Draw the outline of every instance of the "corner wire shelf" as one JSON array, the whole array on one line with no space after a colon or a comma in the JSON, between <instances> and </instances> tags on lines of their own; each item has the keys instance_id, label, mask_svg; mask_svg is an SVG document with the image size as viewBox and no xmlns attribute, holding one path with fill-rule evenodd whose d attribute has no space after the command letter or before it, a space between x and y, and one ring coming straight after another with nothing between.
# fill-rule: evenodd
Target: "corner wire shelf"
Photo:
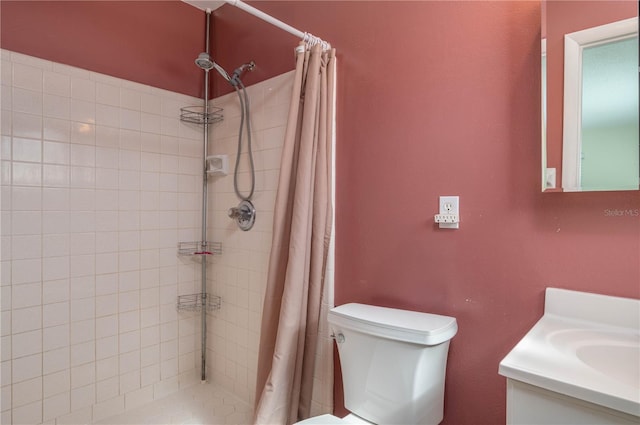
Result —
<instances>
[{"instance_id":1,"label":"corner wire shelf","mask_svg":"<svg viewBox=\"0 0 640 425\"><path fill-rule=\"evenodd\" d=\"M177 251L179 256L207 256L218 255L222 254L222 242L200 241L194 241L192 242L179 242Z\"/></svg>"},{"instance_id":2,"label":"corner wire shelf","mask_svg":"<svg viewBox=\"0 0 640 425\"><path fill-rule=\"evenodd\" d=\"M219 122L223 120L222 108L214 107L209 107L206 113L204 106L189 106L181 108L180 119L182 121L197 124L211 124Z\"/></svg>"},{"instance_id":3,"label":"corner wire shelf","mask_svg":"<svg viewBox=\"0 0 640 425\"><path fill-rule=\"evenodd\" d=\"M205 293L199 293L195 294L191 294L178 296L176 308L180 312L200 312L204 309L209 312L219 310L221 305L221 297Z\"/></svg>"}]
</instances>

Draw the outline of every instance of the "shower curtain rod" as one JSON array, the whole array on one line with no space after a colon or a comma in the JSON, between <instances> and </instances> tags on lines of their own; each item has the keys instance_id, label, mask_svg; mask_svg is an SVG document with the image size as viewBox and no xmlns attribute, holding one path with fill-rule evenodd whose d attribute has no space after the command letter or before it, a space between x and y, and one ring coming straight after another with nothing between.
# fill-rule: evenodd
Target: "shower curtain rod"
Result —
<instances>
[{"instance_id":1,"label":"shower curtain rod","mask_svg":"<svg viewBox=\"0 0 640 425\"><path fill-rule=\"evenodd\" d=\"M223 0L227 3L239 8L256 17L302 39L306 43L312 46L318 44L322 46L323 50L327 50L331 48L331 44L309 33L301 31L247 4L240 0Z\"/></svg>"}]
</instances>

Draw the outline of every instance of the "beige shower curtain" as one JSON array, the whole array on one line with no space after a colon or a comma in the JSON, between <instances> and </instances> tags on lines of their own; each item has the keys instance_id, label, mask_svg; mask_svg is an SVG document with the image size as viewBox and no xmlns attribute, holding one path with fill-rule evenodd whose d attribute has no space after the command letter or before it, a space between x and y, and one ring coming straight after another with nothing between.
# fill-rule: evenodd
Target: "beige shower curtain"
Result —
<instances>
[{"instance_id":1,"label":"beige shower curtain","mask_svg":"<svg viewBox=\"0 0 640 425\"><path fill-rule=\"evenodd\" d=\"M280 175L274 215L274 228L263 312L257 374L255 424L287 425L310 416L318 338L322 306L333 213L331 188L332 170L332 143L334 131L335 65L335 50L322 51L320 44L308 49L302 42L296 50L297 59L291 104L282 155ZM321 338L320 345L327 342Z\"/></svg>"}]
</instances>

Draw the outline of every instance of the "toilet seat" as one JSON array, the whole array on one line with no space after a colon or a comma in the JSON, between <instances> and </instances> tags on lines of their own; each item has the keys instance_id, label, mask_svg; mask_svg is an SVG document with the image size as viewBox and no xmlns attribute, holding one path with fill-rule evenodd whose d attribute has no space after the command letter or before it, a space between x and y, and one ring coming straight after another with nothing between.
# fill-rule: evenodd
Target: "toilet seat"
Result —
<instances>
[{"instance_id":1,"label":"toilet seat","mask_svg":"<svg viewBox=\"0 0 640 425\"><path fill-rule=\"evenodd\" d=\"M339 418L333 415L326 414L323 415L312 417L296 423L293 425L330 425L361 424L365 424L374 425L352 414L347 415L345 418Z\"/></svg>"}]
</instances>

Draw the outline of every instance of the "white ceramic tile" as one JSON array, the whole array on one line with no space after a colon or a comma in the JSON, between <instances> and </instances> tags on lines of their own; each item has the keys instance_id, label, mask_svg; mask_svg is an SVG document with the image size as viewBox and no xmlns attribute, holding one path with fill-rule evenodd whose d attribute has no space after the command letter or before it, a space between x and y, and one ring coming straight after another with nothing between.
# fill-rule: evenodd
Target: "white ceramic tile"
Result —
<instances>
[{"instance_id":1,"label":"white ceramic tile","mask_svg":"<svg viewBox=\"0 0 640 425\"><path fill-rule=\"evenodd\" d=\"M95 300L92 296L92 298L88 298L76 299L71 301L71 321L75 322L78 321L88 321L95 317ZM74 330L72 326L72 334Z\"/></svg>"},{"instance_id":2,"label":"white ceramic tile","mask_svg":"<svg viewBox=\"0 0 640 425\"><path fill-rule=\"evenodd\" d=\"M95 103L82 100L75 99L71 99L70 103L69 114L71 121L75 121L81 123L95 124L96 120L96 107Z\"/></svg>"},{"instance_id":3,"label":"white ceramic tile","mask_svg":"<svg viewBox=\"0 0 640 425\"><path fill-rule=\"evenodd\" d=\"M97 400L99 403L113 398L118 396L119 392L119 377L115 375L114 377L97 382L96 386Z\"/></svg>"},{"instance_id":4,"label":"white ceramic tile","mask_svg":"<svg viewBox=\"0 0 640 425\"><path fill-rule=\"evenodd\" d=\"M96 274L105 274L114 273L118 271L118 255L114 252L110 253L96 254ZM102 235L99 232L98 235Z\"/></svg>"},{"instance_id":5,"label":"white ceramic tile","mask_svg":"<svg viewBox=\"0 0 640 425\"><path fill-rule=\"evenodd\" d=\"M5 252L10 252L12 260L39 258L42 254L41 248L42 244L42 237L39 235L33 235L29 236L14 236L11 240L11 247ZM9 238L3 238L4 240Z\"/></svg>"},{"instance_id":6,"label":"white ceramic tile","mask_svg":"<svg viewBox=\"0 0 640 425\"><path fill-rule=\"evenodd\" d=\"M12 147L12 157L14 161L35 162L40 162L42 153L42 142L39 140L23 138L18 138L14 137Z\"/></svg>"},{"instance_id":7,"label":"white ceramic tile","mask_svg":"<svg viewBox=\"0 0 640 425\"><path fill-rule=\"evenodd\" d=\"M43 70L36 66L31 66L20 63L13 63L13 86L18 87L39 91L42 91L43 87Z\"/></svg>"},{"instance_id":8,"label":"white ceramic tile","mask_svg":"<svg viewBox=\"0 0 640 425\"><path fill-rule=\"evenodd\" d=\"M70 169L70 187L83 188L95 188L95 169L91 167L79 166L72 166Z\"/></svg>"},{"instance_id":9,"label":"white ceramic tile","mask_svg":"<svg viewBox=\"0 0 640 425\"><path fill-rule=\"evenodd\" d=\"M98 421L102 419L110 417L117 414L125 411L125 396L118 396L120 397L115 397L96 404L92 407L93 413L93 420Z\"/></svg>"},{"instance_id":10,"label":"white ceramic tile","mask_svg":"<svg viewBox=\"0 0 640 425\"><path fill-rule=\"evenodd\" d=\"M98 381L118 376L119 364L119 356L113 356L103 359L96 361L96 376Z\"/></svg>"},{"instance_id":11,"label":"white ceramic tile","mask_svg":"<svg viewBox=\"0 0 640 425\"><path fill-rule=\"evenodd\" d=\"M71 251L71 255L91 254L95 253L95 244L96 238L95 233L70 233Z\"/></svg>"},{"instance_id":12,"label":"white ceramic tile","mask_svg":"<svg viewBox=\"0 0 640 425\"><path fill-rule=\"evenodd\" d=\"M95 343L92 341L91 341L71 346L71 367L77 366L86 363L95 361Z\"/></svg>"},{"instance_id":13,"label":"white ceramic tile","mask_svg":"<svg viewBox=\"0 0 640 425\"><path fill-rule=\"evenodd\" d=\"M71 410L74 411L84 408L89 407L95 403L95 384L91 384L84 387L72 389L71 392Z\"/></svg>"},{"instance_id":14,"label":"white ceramic tile","mask_svg":"<svg viewBox=\"0 0 640 425\"><path fill-rule=\"evenodd\" d=\"M119 168L122 170L140 170L141 162L141 153L136 151L122 150L119 153Z\"/></svg>"},{"instance_id":15,"label":"white ceramic tile","mask_svg":"<svg viewBox=\"0 0 640 425\"><path fill-rule=\"evenodd\" d=\"M52 200L51 202L55 204L55 208L60 207L61 211L48 211L42 215L42 233L47 234L51 234L68 233L70 226L70 220L69 213L63 210L68 210L68 204L65 208L62 204L61 199L56 202Z\"/></svg>"},{"instance_id":16,"label":"white ceramic tile","mask_svg":"<svg viewBox=\"0 0 640 425\"><path fill-rule=\"evenodd\" d=\"M119 104L120 98L120 88L116 86L99 82L96 85L96 103L117 107Z\"/></svg>"},{"instance_id":17,"label":"white ceramic tile","mask_svg":"<svg viewBox=\"0 0 640 425\"><path fill-rule=\"evenodd\" d=\"M94 383L96 379L96 371L94 363L88 363L88 364L77 366L71 369L71 388L76 388L83 387L90 384Z\"/></svg>"},{"instance_id":18,"label":"white ceramic tile","mask_svg":"<svg viewBox=\"0 0 640 425\"><path fill-rule=\"evenodd\" d=\"M42 354L39 353L34 355L17 358L12 361L12 380L13 384L40 377L42 374Z\"/></svg>"},{"instance_id":19,"label":"white ceramic tile","mask_svg":"<svg viewBox=\"0 0 640 425\"><path fill-rule=\"evenodd\" d=\"M140 172L140 190L145 191L155 191L157 192L160 188L159 182L159 178L160 174L156 172Z\"/></svg>"},{"instance_id":20,"label":"white ceramic tile","mask_svg":"<svg viewBox=\"0 0 640 425\"><path fill-rule=\"evenodd\" d=\"M96 104L96 124L105 126L110 127L119 127L120 121L120 113L118 108L114 106L105 105L101 104Z\"/></svg>"},{"instance_id":21,"label":"white ceramic tile","mask_svg":"<svg viewBox=\"0 0 640 425\"><path fill-rule=\"evenodd\" d=\"M179 140L176 136L172 136L162 135L161 138L161 153L166 155L177 156L179 153Z\"/></svg>"},{"instance_id":22,"label":"white ceramic tile","mask_svg":"<svg viewBox=\"0 0 640 425\"><path fill-rule=\"evenodd\" d=\"M118 287L120 292L132 291L140 289L140 275L139 271L135 270L136 271L124 272L119 273L119 278Z\"/></svg>"},{"instance_id":23,"label":"white ceramic tile","mask_svg":"<svg viewBox=\"0 0 640 425\"><path fill-rule=\"evenodd\" d=\"M59 119L47 117L48 118L43 118L43 124L42 135L45 141L46 140L62 142L68 142L70 138L71 129L70 122L64 119Z\"/></svg>"},{"instance_id":24,"label":"white ceramic tile","mask_svg":"<svg viewBox=\"0 0 640 425\"><path fill-rule=\"evenodd\" d=\"M11 177L14 185L35 186L39 186L42 182L42 166L38 163L31 163L14 162L11 169L12 175Z\"/></svg>"},{"instance_id":25,"label":"white ceramic tile","mask_svg":"<svg viewBox=\"0 0 640 425\"><path fill-rule=\"evenodd\" d=\"M53 72L49 71L44 71L43 76L43 89L44 93L46 93L61 96L69 97L71 93L70 88L70 77L66 75Z\"/></svg>"},{"instance_id":26,"label":"white ceramic tile","mask_svg":"<svg viewBox=\"0 0 640 425\"><path fill-rule=\"evenodd\" d=\"M42 401L39 400L28 404L22 405L18 407L14 407L12 414L12 424L18 425L19 424L38 424L42 422ZM32 389L30 388L28 389L22 389L19 391L28 391ZM14 387L14 394L13 396L15 400L15 394L17 390Z\"/></svg>"},{"instance_id":27,"label":"white ceramic tile","mask_svg":"<svg viewBox=\"0 0 640 425\"><path fill-rule=\"evenodd\" d=\"M120 109L120 115L119 126L124 129L141 131L141 116L139 111L135 111L126 109Z\"/></svg>"},{"instance_id":28,"label":"white ceramic tile","mask_svg":"<svg viewBox=\"0 0 640 425\"><path fill-rule=\"evenodd\" d=\"M40 139L42 136L43 121L41 115L35 115L18 112L13 112L12 119L13 137L20 137L36 139Z\"/></svg>"},{"instance_id":29,"label":"white ceramic tile","mask_svg":"<svg viewBox=\"0 0 640 425\"><path fill-rule=\"evenodd\" d=\"M96 318L96 337L98 339L107 337L117 335L118 331L118 318L115 314L111 316L101 317Z\"/></svg>"},{"instance_id":30,"label":"white ceramic tile","mask_svg":"<svg viewBox=\"0 0 640 425\"><path fill-rule=\"evenodd\" d=\"M89 407L73 411L67 415L62 416L56 419L56 425L70 425L87 424L92 422L92 409Z\"/></svg>"},{"instance_id":31,"label":"white ceramic tile","mask_svg":"<svg viewBox=\"0 0 640 425\"><path fill-rule=\"evenodd\" d=\"M70 265L68 256L62 256L58 257L53 257L43 258L42 263L42 276L44 281L50 281L64 279L68 278L70 274Z\"/></svg>"},{"instance_id":32,"label":"white ceramic tile","mask_svg":"<svg viewBox=\"0 0 640 425\"><path fill-rule=\"evenodd\" d=\"M95 195L96 201L95 206L96 210L101 211L114 211L119 209L119 193L117 190L107 189L98 189L95 191ZM97 222L97 230L104 230L100 227L99 227Z\"/></svg>"},{"instance_id":33,"label":"white ceramic tile","mask_svg":"<svg viewBox=\"0 0 640 425\"><path fill-rule=\"evenodd\" d=\"M140 292L136 290L137 291L121 292L119 295L119 312L121 313L129 311L134 311L132 310L138 311L140 307Z\"/></svg>"},{"instance_id":34,"label":"white ceramic tile","mask_svg":"<svg viewBox=\"0 0 640 425\"><path fill-rule=\"evenodd\" d=\"M69 277L76 277L89 276L95 274L95 255L73 255L69 257L70 262L70 266Z\"/></svg>"},{"instance_id":35,"label":"white ceramic tile","mask_svg":"<svg viewBox=\"0 0 640 425\"><path fill-rule=\"evenodd\" d=\"M72 233L95 232L95 219L96 215L95 212L89 211L72 211L68 213L69 221L69 231Z\"/></svg>"},{"instance_id":36,"label":"white ceramic tile","mask_svg":"<svg viewBox=\"0 0 640 425\"><path fill-rule=\"evenodd\" d=\"M77 277L72 277L70 280L70 297L72 300L79 299L93 298L95 295L95 277L93 273L89 273L85 276Z\"/></svg>"},{"instance_id":37,"label":"white ceramic tile","mask_svg":"<svg viewBox=\"0 0 640 425\"><path fill-rule=\"evenodd\" d=\"M16 88L14 88L12 95L12 110L19 112L33 114L41 114L43 109L43 96L41 92L36 92L31 90L27 90Z\"/></svg>"},{"instance_id":38,"label":"white ceramic tile","mask_svg":"<svg viewBox=\"0 0 640 425\"><path fill-rule=\"evenodd\" d=\"M96 337L95 332L95 320L83 320L85 321L72 322L70 325L71 334L70 339L71 344L78 344L90 342L94 341Z\"/></svg>"},{"instance_id":39,"label":"white ceramic tile","mask_svg":"<svg viewBox=\"0 0 640 425\"><path fill-rule=\"evenodd\" d=\"M120 393L125 394L132 391L138 390L140 387L140 370L135 370L135 371L120 375Z\"/></svg>"},{"instance_id":40,"label":"white ceramic tile","mask_svg":"<svg viewBox=\"0 0 640 425\"><path fill-rule=\"evenodd\" d=\"M143 132L140 139L141 147L141 151L155 153L160 153L161 149L161 139L160 134Z\"/></svg>"},{"instance_id":41,"label":"white ceramic tile","mask_svg":"<svg viewBox=\"0 0 640 425\"><path fill-rule=\"evenodd\" d=\"M44 304L42 308L43 322L44 328L48 327L61 325L69 323L69 302L61 302L59 303Z\"/></svg>"},{"instance_id":42,"label":"white ceramic tile","mask_svg":"<svg viewBox=\"0 0 640 425\"><path fill-rule=\"evenodd\" d=\"M99 122L96 126L96 145L105 147L116 148L119 146L119 130L113 126L109 126L101 125ZM96 114L98 113L97 111L100 105L96 105Z\"/></svg>"},{"instance_id":43,"label":"white ceramic tile","mask_svg":"<svg viewBox=\"0 0 640 425\"><path fill-rule=\"evenodd\" d=\"M74 99L78 99L91 102L95 102L96 98L96 93L95 82L85 78L79 78L72 75L71 82L71 97Z\"/></svg>"},{"instance_id":44,"label":"white ceramic tile","mask_svg":"<svg viewBox=\"0 0 640 425\"><path fill-rule=\"evenodd\" d=\"M146 347L160 344L159 343L159 326L151 326L141 329L141 347Z\"/></svg>"},{"instance_id":45,"label":"white ceramic tile","mask_svg":"<svg viewBox=\"0 0 640 425\"><path fill-rule=\"evenodd\" d=\"M37 330L42 328L42 310L40 306L28 307L30 308L16 309L12 309L12 333L15 334L24 332Z\"/></svg>"},{"instance_id":46,"label":"white ceramic tile","mask_svg":"<svg viewBox=\"0 0 640 425\"><path fill-rule=\"evenodd\" d=\"M43 106L42 108L44 117L61 119L68 120L70 116L71 107L71 103L69 98L55 95L48 94L44 94L43 99Z\"/></svg>"},{"instance_id":47,"label":"white ceramic tile","mask_svg":"<svg viewBox=\"0 0 640 425\"><path fill-rule=\"evenodd\" d=\"M43 399L43 420L45 421L52 420L56 418L66 414L70 412L70 392L64 392L48 398Z\"/></svg>"},{"instance_id":48,"label":"white ceramic tile","mask_svg":"<svg viewBox=\"0 0 640 425\"><path fill-rule=\"evenodd\" d=\"M13 261L14 266L13 275L14 279L12 288L11 289L11 297L12 309L18 309L28 307L36 306L41 304L41 292L42 284L39 282L18 284L16 276L17 272L15 268L16 263L23 263L27 268L29 264L33 264L34 269L27 269L30 272L35 269L37 273L32 273L38 277L34 279L39 281L39 271L35 267L37 263L30 260L20 260L18 261ZM25 277L27 272L25 271Z\"/></svg>"},{"instance_id":49,"label":"white ceramic tile","mask_svg":"<svg viewBox=\"0 0 640 425\"><path fill-rule=\"evenodd\" d=\"M134 311L124 312L119 315L119 329L120 333L138 330L140 329L139 311L135 310Z\"/></svg>"},{"instance_id":50,"label":"white ceramic tile","mask_svg":"<svg viewBox=\"0 0 640 425\"><path fill-rule=\"evenodd\" d=\"M120 210L131 211L136 211L140 209L140 191L125 190L121 190L119 193L118 205Z\"/></svg>"},{"instance_id":51,"label":"white ceramic tile","mask_svg":"<svg viewBox=\"0 0 640 425\"><path fill-rule=\"evenodd\" d=\"M86 145L71 144L70 149L71 147L70 164L73 165L87 167L93 167L95 163L96 154L94 146Z\"/></svg>"},{"instance_id":52,"label":"white ceramic tile","mask_svg":"<svg viewBox=\"0 0 640 425\"><path fill-rule=\"evenodd\" d=\"M12 355L14 359L42 352L42 330L36 330L34 331L26 332L18 334L14 334L12 337Z\"/></svg>"},{"instance_id":53,"label":"white ceramic tile","mask_svg":"<svg viewBox=\"0 0 640 425\"><path fill-rule=\"evenodd\" d=\"M117 335L114 335L107 337L96 340L96 357L97 361L106 359L118 355L119 351L119 344Z\"/></svg>"},{"instance_id":54,"label":"white ceramic tile","mask_svg":"<svg viewBox=\"0 0 640 425\"><path fill-rule=\"evenodd\" d=\"M60 393L68 392L70 388L70 371L68 368L68 349L66 349L67 353L66 364L67 362L67 367L55 373L47 374L43 377L43 396L47 398ZM47 366L45 362L45 369ZM45 353L45 359L47 354Z\"/></svg>"},{"instance_id":55,"label":"white ceramic tile","mask_svg":"<svg viewBox=\"0 0 640 425\"><path fill-rule=\"evenodd\" d=\"M136 371L139 373L140 365L140 350L135 350L130 352L119 354L119 371L120 375L121 375Z\"/></svg>"},{"instance_id":56,"label":"white ceramic tile","mask_svg":"<svg viewBox=\"0 0 640 425\"><path fill-rule=\"evenodd\" d=\"M96 168L96 189L118 189L119 179L118 170L114 169L110 169Z\"/></svg>"},{"instance_id":57,"label":"white ceramic tile","mask_svg":"<svg viewBox=\"0 0 640 425\"><path fill-rule=\"evenodd\" d=\"M96 167L117 169L119 165L119 152L116 148L96 147L95 154L95 163Z\"/></svg>"},{"instance_id":58,"label":"white ceramic tile","mask_svg":"<svg viewBox=\"0 0 640 425\"><path fill-rule=\"evenodd\" d=\"M127 170L119 170L119 184L118 186L120 190L140 190L140 183L141 179L139 171Z\"/></svg>"},{"instance_id":59,"label":"white ceramic tile","mask_svg":"<svg viewBox=\"0 0 640 425\"><path fill-rule=\"evenodd\" d=\"M70 142L75 143L91 145L95 145L96 136L95 133L95 125L90 123L82 122L71 122L70 135Z\"/></svg>"},{"instance_id":60,"label":"white ceramic tile","mask_svg":"<svg viewBox=\"0 0 640 425\"><path fill-rule=\"evenodd\" d=\"M46 281L42 282L42 301L43 305L65 301L69 300L69 281L66 279L60 279L62 280Z\"/></svg>"},{"instance_id":61,"label":"white ceramic tile","mask_svg":"<svg viewBox=\"0 0 640 425\"><path fill-rule=\"evenodd\" d=\"M95 278L95 291L96 295L100 295L115 294L118 289L118 274L107 274L105 275L97 275Z\"/></svg>"},{"instance_id":62,"label":"white ceramic tile","mask_svg":"<svg viewBox=\"0 0 640 425\"><path fill-rule=\"evenodd\" d=\"M120 141L119 145L120 149L137 151L141 151L141 134L138 129L134 129L120 128L119 132L120 134Z\"/></svg>"},{"instance_id":63,"label":"white ceramic tile","mask_svg":"<svg viewBox=\"0 0 640 425\"><path fill-rule=\"evenodd\" d=\"M43 349L46 354L49 350L62 349L68 349L70 332L68 323L63 325L56 326L50 327L45 327L42 332L42 339Z\"/></svg>"},{"instance_id":64,"label":"white ceramic tile","mask_svg":"<svg viewBox=\"0 0 640 425\"><path fill-rule=\"evenodd\" d=\"M70 149L68 143L53 142L49 141L43 141L43 163L52 164L57 164L64 165L69 164L70 156Z\"/></svg>"},{"instance_id":65,"label":"white ceramic tile","mask_svg":"<svg viewBox=\"0 0 640 425\"><path fill-rule=\"evenodd\" d=\"M64 165L54 165L44 164L42 167L42 180L43 186L56 187L64 187L68 186L70 177L70 170L68 166Z\"/></svg>"}]
</instances>

